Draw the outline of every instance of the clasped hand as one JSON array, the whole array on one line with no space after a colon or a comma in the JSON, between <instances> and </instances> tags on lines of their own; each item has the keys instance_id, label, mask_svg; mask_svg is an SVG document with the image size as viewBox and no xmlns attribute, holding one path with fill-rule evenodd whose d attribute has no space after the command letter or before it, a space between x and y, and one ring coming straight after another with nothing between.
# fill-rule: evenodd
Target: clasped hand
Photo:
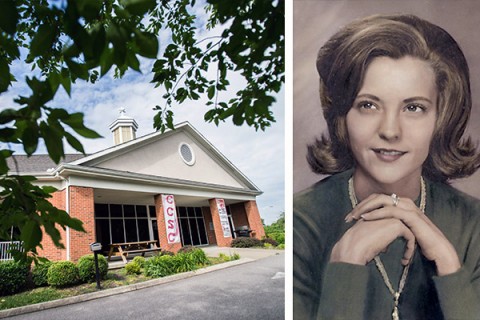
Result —
<instances>
[{"instance_id":1,"label":"clasped hand","mask_svg":"<svg viewBox=\"0 0 480 320\"><path fill-rule=\"evenodd\" d=\"M455 273L461 266L458 256L453 246L439 229L433 223L415 204L411 199L401 198L397 206L393 205L392 198L384 194L373 194L356 206L346 217L346 222L357 220L335 245L332 251L330 261L365 265L381 252L385 252L390 244L398 237L404 238L407 242L405 251L401 261L404 266L412 259L416 242L419 246L423 255L429 260L435 262L439 276Z\"/></svg>"}]
</instances>

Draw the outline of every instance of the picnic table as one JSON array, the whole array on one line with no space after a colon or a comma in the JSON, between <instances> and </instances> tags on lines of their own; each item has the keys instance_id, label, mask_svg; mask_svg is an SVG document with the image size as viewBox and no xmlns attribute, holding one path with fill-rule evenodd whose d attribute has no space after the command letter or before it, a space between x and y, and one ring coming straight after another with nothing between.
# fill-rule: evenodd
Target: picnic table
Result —
<instances>
[{"instance_id":1,"label":"picnic table","mask_svg":"<svg viewBox=\"0 0 480 320\"><path fill-rule=\"evenodd\" d=\"M150 252L161 251L161 249L157 245L157 240L150 240L146 241L142 241L123 243L114 243L110 244L110 249L107 261L110 261L112 255L120 255L125 264L127 263L127 258L128 254L141 253L143 257L146 252Z\"/></svg>"}]
</instances>

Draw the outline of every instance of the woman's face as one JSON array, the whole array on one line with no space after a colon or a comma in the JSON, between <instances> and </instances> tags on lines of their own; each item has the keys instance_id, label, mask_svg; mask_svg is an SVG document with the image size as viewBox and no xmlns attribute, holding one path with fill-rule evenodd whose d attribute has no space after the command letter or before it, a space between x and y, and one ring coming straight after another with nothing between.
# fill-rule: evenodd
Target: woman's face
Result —
<instances>
[{"instance_id":1,"label":"woman's face","mask_svg":"<svg viewBox=\"0 0 480 320\"><path fill-rule=\"evenodd\" d=\"M363 83L346 119L347 127L351 149L356 160L356 178L360 177L377 184L388 185L399 183L417 182L422 170L422 166L428 155L430 144L435 126L437 111L437 92L434 71L426 61L407 56L399 59L384 57L375 58L367 67Z\"/></svg>"}]
</instances>

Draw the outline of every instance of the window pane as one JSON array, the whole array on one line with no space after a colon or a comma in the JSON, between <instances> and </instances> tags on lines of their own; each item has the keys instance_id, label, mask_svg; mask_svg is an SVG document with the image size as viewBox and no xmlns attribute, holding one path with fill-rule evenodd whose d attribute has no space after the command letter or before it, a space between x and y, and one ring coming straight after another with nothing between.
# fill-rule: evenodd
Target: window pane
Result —
<instances>
[{"instance_id":1,"label":"window pane","mask_svg":"<svg viewBox=\"0 0 480 320\"><path fill-rule=\"evenodd\" d=\"M184 246L191 245L192 245L188 224L188 219L179 219L179 222L181 226L181 234Z\"/></svg>"},{"instance_id":2,"label":"window pane","mask_svg":"<svg viewBox=\"0 0 480 320\"><path fill-rule=\"evenodd\" d=\"M111 217L123 217L122 212L122 207L121 205L111 204L110 207L110 211Z\"/></svg>"},{"instance_id":3,"label":"window pane","mask_svg":"<svg viewBox=\"0 0 480 320\"><path fill-rule=\"evenodd\" d=\"M202 209L200 207L196 207L194 208L195 212L195 216L198 217L203 217L202 213Z\"/></svg>"},{"instance_id":4,"label":"window pane","mask_svg":"<svg viewBox=\"0 0 480 320\"><path fill-rule=\"evenodd\" d=\"M108 205L106 204L95 204L94 211L95 209L95 217L108 217Z\"/></svg>"},{"instance_id":5,"label":"window pane","mask_svg":"<svg viewBox=\"0 0 480 320\"><path fill-rule=\"evenodd\" d=\"M205 228L204 219L197 219L199 231L200 237L200 244L204 245L208 244L208 241Z\"/></svg>"},{"instance_id":6,"label":"window pane","mask_svg":"<svg viewBox=\"0 0 480 320\"><path fill-rule=\"evenodd\" d=\"M138 221L137 219L139 236L139 241L145 241L150 240L149 230L148 225L148 220L146 219L139 219Z\"/></svg>"},{"instance_id":7,"label":"window pane","mask_svg":"<svg viewBox=\"0 0 480 320\"><path fill-rule=\"evenodd\" d=\"M149 209L150 217L156 217L156 213L155 206L149 206Z\"/></svg>"},{"instance_id":8,"label":"window pane","mask_svg":"<svg viewBox=\"0 0 480 320\"><path fill-rule=\"evenodd\" d=\"M146 218L147 216L147 207L145 206L136 206L136 209L137 217L142 217Z\"/></svg>"},{"instance_id":9,"label":"window pane","mask_svg":"<svg viewBox=\"0 0 480 320\"><path fill-rule=\"evenodd\" d=\"M127 242L137 242L138 240L137 231L137 227L136 220L134 219L125 219L125 223L126 237Z\"/></svg>"},{"instance_id":10,"label":"window pane","mask_svg":"<svg viewBox=\"0 0 480 320\"><path fill-rule=\"evenodd\" d=\"M189 218L190 225L190 229L193 245L200 245L200 240L199 238L197 225L196 220L195 218Z\"/></svg>"},{"instance_id":11,"label":"window pane","mask_svg":"<svg viewBox=\"0 0 480 320\"><path fill-rule=\"evenodd\" d=\"M153 220L152 221L153 236L156 241L157 239L157 245L159 245L159 239L158 228L157 219Z\"/></svg>"},{"instance_id":12,"label":"window pane","mask_svg":"<svg viewBox=\"0 0 480 320\"><path fill-rule=\"evenodd\" d=\"M96 225L96 241L101 243L102 245L102 250L106 251L107 250L109 249L108 246L110 243L110 239L109 220L107 219L98 219L95 221Z\"/></svg>"},{"instance_id":13,"label":"window pane","mask_svg":"<svg viewBox=\"0 0 480 320\"><path fill-rule=\"evenodd\" d=\"M135 209L133 205L124 205L123 207L124 213L124 217L135 217Z\"/></svg>"},{"instance_id":14,"label":"window pane","mask_svg":"<svg viewBox=\"0 0 480 320\"><path fill-rule=\"evenodd\" d=\"M187 217L187 212L185 207L177 207L177 212L179 217Z\"/></svg>"},{"instance_id":15,"label":"window pane","mask_svg":"<svg viewBox=\"0 0 480 320\"><path fill-rule=\"evenodd\" d=\"M112 219L111 222L112 242L115 243L121 243L125 242L124 232L123 223L123 219Z\"/></svg>"}]
</instances>

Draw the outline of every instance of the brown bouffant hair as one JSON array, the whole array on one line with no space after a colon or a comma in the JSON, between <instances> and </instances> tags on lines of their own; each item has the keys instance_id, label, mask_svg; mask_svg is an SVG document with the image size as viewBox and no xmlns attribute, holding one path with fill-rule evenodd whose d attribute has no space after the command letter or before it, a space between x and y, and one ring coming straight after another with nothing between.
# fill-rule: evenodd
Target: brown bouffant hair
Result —
<instances>
[{"instance_id":1,"label":"brown bouffant hair","mask_svg":"<svg viewBox=\"0 0 480 320\"><path fill-rule=\"evenodd\" d=\"M355 161L350 149L346 123L346 116L352 105L360 88L367 68L372 59L382 56L398 59L407 56L418 58L430 64L434 71L438 93L437 117L435 129L428 156L423 166L423 174L431 180L445 182L450 179L465 177L474 173L480 166L480 157L472 140L463 136L469 118L472 105L468 64L458 44L445 30L429 22L412 15L376 15L353 22L339 31L320 49L317 59L317 69L320 76L320 94L323 111L328 127L328 136L324 135L308 148L307 159L313 171L322 174L332 174L344 171L354 167Z\"/></svg>"}]
</instances>

